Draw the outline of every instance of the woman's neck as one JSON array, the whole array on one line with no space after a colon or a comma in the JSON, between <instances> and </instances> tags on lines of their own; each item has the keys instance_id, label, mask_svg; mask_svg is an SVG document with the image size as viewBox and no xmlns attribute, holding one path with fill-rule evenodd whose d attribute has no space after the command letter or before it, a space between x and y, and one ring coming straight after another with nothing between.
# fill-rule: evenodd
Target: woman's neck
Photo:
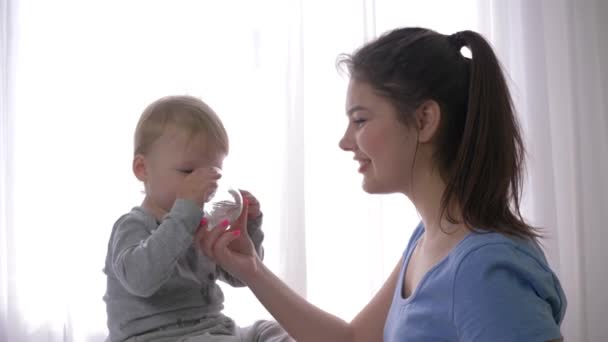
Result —
<instances>
[{"instance_id":1,"label":"woman's neck","mask_svg":"<svg viewBox=\"0 0 608 342\"><path fill-rule=\"evenodd\" d=\"M443 196L446 186L437 172L428 172L424 173L418 173L419 177L415 181L412 193L409 197L417 209L425 227L425 244L437 245L440 249L443 246L450 246L459 241L470 231L462 219L462 213L458 204L454 202L444 211L442 205ZM457 221L457 223L451 223L448 219L448 212L451 217Z\"/></svg>"}]
</instances>

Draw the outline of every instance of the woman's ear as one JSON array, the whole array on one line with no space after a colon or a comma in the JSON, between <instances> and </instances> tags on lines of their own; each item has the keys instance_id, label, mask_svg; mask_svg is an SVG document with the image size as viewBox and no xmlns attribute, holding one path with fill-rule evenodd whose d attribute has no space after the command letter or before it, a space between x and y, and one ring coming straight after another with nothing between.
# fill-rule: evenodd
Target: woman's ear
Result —
<instances>
[{"instance_id":1,"label":"woman's ear","mask_svg":"<svg viewBox=\"0 0 608 342\"><path fill-rule=\"evenodd\" d=\"M132 166L133 172L137 179L145 183L146 177L147 179L146 161L144 156L140 154L136 154L134 157Z\"/></svg>"},{"instance_id":2,"label":"woman's ear","mask_svg":"<svg viewBox=\"0 0 608 342\"><path fill-rule=\"evenodd\" d=\"M439 104L433 100L428 100L419 106L415 113L416 125L418 132L418 141L421 143L427 143L431 141L437 132L438 130L441 118L441 110Z\"/></svg>"}]
</instances>

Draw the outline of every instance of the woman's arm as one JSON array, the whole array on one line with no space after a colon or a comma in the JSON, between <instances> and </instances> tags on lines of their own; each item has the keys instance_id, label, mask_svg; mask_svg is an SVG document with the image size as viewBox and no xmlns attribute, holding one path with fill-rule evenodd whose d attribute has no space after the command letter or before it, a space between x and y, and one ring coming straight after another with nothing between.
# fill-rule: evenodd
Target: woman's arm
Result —
<instances>
[{"instance_id":1,"label":"woman's arm","mask_svg":"<svg viewBox=\"0 0 608 342\"><path fill-rule=\"evenodd\" d=\"M400 262L395 268L380 290L361 312L356 316L350 324L314 306L294 292L259 261L257 276L251 279L248 284L253 293L289 334L299 342L313 341L318 342L363 342L382 341L384 324L392 299L400 268Z\"/></svg>"},{"instance_id":2,"label":"woman's arm","mask_svg":"<svg viewBox=\"0 0 608 342\"><path fill-rule=\"evenodd\" d=\"M322 310L311 304L292 290L265 266L257 255L254 245L246 232L246 207L244 213L229 231L218 227L209 231L205 229L200 229L201 234L198 238L203 252L227 271L245 282L260 301L289 334L299 342L367 342L382 341L384 325L398 279L401 261L397 265L380 290L370 302L355 318L350 324L341 319Z\"/></svg>"},{"instance_id":3,"label":"woman's arm","mask_svg":"<svg viewBox=\"0 0 608 342\"><path fill-rule=\"evenodd\" d=\"M354 341L358 342L369 341L382 341L385 322L391 305L394 292L398 284L402 282L399 278L400 271L403 260L401 258L381 288L366 307L355 317L351 323L355 338Z\"/></svg>"}]
</instances>

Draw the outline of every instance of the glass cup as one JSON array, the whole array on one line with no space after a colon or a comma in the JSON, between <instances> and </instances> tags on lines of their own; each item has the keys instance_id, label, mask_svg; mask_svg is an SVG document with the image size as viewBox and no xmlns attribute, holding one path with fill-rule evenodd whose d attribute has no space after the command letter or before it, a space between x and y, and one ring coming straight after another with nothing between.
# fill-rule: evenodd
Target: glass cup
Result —
<instances>
[{"instance_id":1,"label":"glass cup","mask_svg":"<svg viewBox=\"0 0 608 342\"><path fill-rule=\"evenodd\" d=\"M243 209L243 199L242 195L238 189L232 186L221 177L218 181L218 187L208 198L203 207L204 216L208 222L207 230L211 230L224 220L228 220L232 225L240 215Z\"/></svg>"}]
</instances>

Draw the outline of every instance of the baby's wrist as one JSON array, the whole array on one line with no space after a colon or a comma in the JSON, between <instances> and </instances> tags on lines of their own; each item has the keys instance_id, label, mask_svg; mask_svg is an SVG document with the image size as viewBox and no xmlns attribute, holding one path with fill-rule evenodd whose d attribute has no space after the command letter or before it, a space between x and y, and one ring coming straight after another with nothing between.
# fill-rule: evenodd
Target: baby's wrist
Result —
<instances>
[{"instance_id":1,"label":"baby's wrist","mask_svg":"<svg viewBox=\"0 0 608 342\"><path fill-rule=\"evenodd\" d=\"M188 223L188 225L193 227L193 232L197 229L200 224L203 214L201 209L193 202L187 199L178 198L174 203L170 211L170 214L175 217L179 217L183 221Z\"/></svg>"},{"instance_id":2,"label":"baby's wrist","mask_svg":"<svg viewBox=\"0 0 608 342\"><path fill-rule=\"evenodd\" d=\"M182 196L178 195L176 199L176 203L178 201L186 201L197 207L198 209L202 208L202 207L204 203L200 203L199 205L199 201L197 199L186 196Z\"/></svg>"}]
</instances>

